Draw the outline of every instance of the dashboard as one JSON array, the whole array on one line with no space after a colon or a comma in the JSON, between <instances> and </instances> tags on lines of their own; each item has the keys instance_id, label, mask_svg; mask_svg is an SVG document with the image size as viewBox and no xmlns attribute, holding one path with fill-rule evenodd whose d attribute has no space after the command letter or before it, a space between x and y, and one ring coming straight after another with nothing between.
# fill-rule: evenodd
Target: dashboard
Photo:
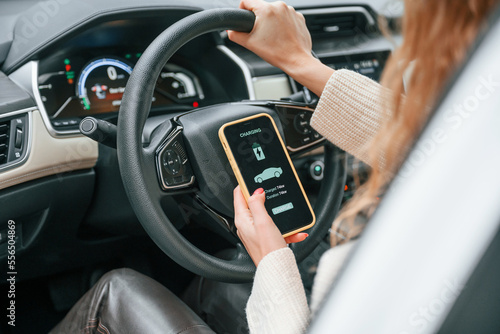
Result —
<instances>
[{"instance_id":1,"label":"dashboard","mask_svg":"<svg viewBox=\"0 0 500 334\"><path fill-rule=\"evenodd\" d=\"M176 15L169 14L168 19L156 13L147 12L140 14L140 19L133 15L123 15L119 19L107 20L61 41L54 48L42 52L36 65L38 70L34 95L44 112L45 120L56 135L65 135L78 133L78 126L83 117L90 116L115 122L121 105L121 99L131 73L146 48L157 36L180 16L185 15L183 11L178 11ZM231 58L232 52L218 44L219 34L209 34L197 38L177 52L170 62L164 65L157 80L152 100L150 115L153 116L185 111L218 103L249 98L248 91L240 85L234 85L234 80L242 82L242 71Z\"/></svg>"},{"instance_id":2,"label":"dashboard","mask_svg":"<svg viewBox=\"0 0 500 334\"><path fill-rule=\"evenodd\" d=\"M82 49L71 49L66 52L61 52L40 61L38 77L38 93L52 125L56 130L75 129L83 117L90 116L106 119L113 118L119 110L123 93L132 70L142 54L142 49L136 50L124 47L122 52L110 51L105 48L94 48L90 47ZM151 107L152 114L164 111L173 110L185 110L204 106L215 101L205 101L204 90L197 75L185 67L173 62L164 65L160 75L157 79ZM389 50L374 53L358 54L349 56L325 57L322 61L333 69L348 69L358 72L378 81L389 54ZM303 87L297 82L290 80L290 90L294 92L300 91Z\"/></svg>"},{"instance_id":3,"label":"dashboard","mask_svg":"<svg viewBox=\"0 0 500 334\"><path fill-rule=\"evenodd\" d=\"M33 121L18 128L14 122L25 114L10 117L2 127L9 137L3 145L10 148L1 157L0 170L6 170L25 163L35 140L30 135L40 119L47 131L46 141L62 143L64 138L80 138L74 142L86 143L88 155L71 155L71 159L64 158L32 164L7 176L3 187L53 173L51 166L66 166L62 170L73 170L72 164L83 160L87 161L77 169L92 166L100 156L95 142L88 142L77 129L83 117L92 116L116 124L123 94L131 73L149 44L168 27L183 18L200 10L196 8L153 5L131 8L104 2L102 7L85 7L85 3L77 1L74 5L82 5L82 13L95 8L102 8L99 12L90 11L86 14L76 14L77 8L61 7L61 15L54 16L54 24L34 35L32 44L16 44L16 39L2 66L11 82L27 92L36 112L29 114ZM247 100L293 100L302 93L306 102L310 102L307 90L280 70L271 66L249 51L229 41L225 31L199 36L178 50L167 64L157 64L161 67L152 98L150 120L159 117L150 127L150 132L163 120L193 109L223 103ZM321 7L300 10L304 15L313 40L313 49L322 62L335 69L348 68L378 81L393 46L377 30L374 11L368 6L355 5L339 7ZM307 133L307 127L299 126L297 130L305 136L297 146L310 145L316 141L315 132ZM35 17L40 9L35 5L22 15ZM78 146L70 150L82 151ZM117 8L105 10L108 5ZM70 10L66 19L64 10ZM25 27L21 26L21 35Z\"/></svg>"}]
</instances>

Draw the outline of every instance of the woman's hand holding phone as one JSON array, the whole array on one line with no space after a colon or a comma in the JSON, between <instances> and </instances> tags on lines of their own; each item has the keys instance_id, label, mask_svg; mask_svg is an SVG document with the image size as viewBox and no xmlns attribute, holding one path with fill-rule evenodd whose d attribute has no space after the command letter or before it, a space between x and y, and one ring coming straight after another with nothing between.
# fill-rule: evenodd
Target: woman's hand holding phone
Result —
<instances>
[{"instance_id":1,"label":"woman's hand holding phone","mask_svg":"<svg viewBox=\"0 0 500 334\"><path fill-rule=\"evenodd\" d=\"M267 212L264 205L265 199L265 194L262 188L256 190L254 194L250 196L247 203L239 186L234 189L235 224L237 228L237 232L244 245L256 266L257 266L266 255L278 249L286 247L287 243L294 243L302 241L309 235L306 233L300 233L284 238Z\"/></svg>"}]
</instances>

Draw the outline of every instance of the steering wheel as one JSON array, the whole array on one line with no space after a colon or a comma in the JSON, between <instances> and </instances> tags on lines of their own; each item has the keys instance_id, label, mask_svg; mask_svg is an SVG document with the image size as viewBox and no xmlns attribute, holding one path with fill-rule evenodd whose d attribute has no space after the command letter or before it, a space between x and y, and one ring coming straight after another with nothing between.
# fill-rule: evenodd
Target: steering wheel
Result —
<instances>
[{"instance_id":1,"label":"steering wheel","mask_svg":"<svg viewBox=\"0 0 500 334\"><path fill-rule=\"evenodd\" d=\"M345 160L341 151L307 128L300 128L310 117L314 110L305 105L289 102L253 101L218 105L194 110L181 115L163 123L153 131L148 145L144 146L142 138L143 129L149 113L156 80L165 64L178 49L194 38L205 33L227 29L248 32L252 30L255 19L253 12L236 9L218 9L204 11L188 16L168 28L155 39L144 52L135 67L126 86L119 113L117 129L117 151L121 175L126 192L136 215L150 237L167 255L179 264L194 273L211 279L235 283L252 281L255 270L255 266L241 243L235 241L235 249L227 257L219 258L202 251L190 242L178 231L162 208L162 204L172 200L172 194L191 192L198 201L216 217L229 234L235 235L232 192L237 183L218 137L218 130L224 123L263 112L273 116L290 152L298 154L311 147L311 144L325 145L325 175L315 207L317 221L305 241L291 246L299 262L310 254L325 236L339 209L345 182ZM313 143L304 145L303 138L309 138Z\"/></svg>"}]
</instances>

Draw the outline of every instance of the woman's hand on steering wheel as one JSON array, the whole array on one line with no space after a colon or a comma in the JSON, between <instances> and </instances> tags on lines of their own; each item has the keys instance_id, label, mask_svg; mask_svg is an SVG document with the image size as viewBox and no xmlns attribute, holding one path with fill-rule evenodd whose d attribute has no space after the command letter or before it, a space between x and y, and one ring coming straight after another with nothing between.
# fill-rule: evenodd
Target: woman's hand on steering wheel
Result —
<instances>
[{"instance_id":1,"label":"woman's hand on steering wheel","mask_svg":"<svg viewBox=\"0 0 500 334\"><path fill-rule=\"evenodd\" d=\"M286 247L288 243L294 243L302 241L306 239L308 235L307 233L300 233L284 238L267 212L264 205L265 199L265 193L262 188L256 190L253 195L249 198L247 204L239 186L234 189L235 224L237 228L237 232L244 245L256 266L257 266L266 255L276 250Z\"/></svg>"},{"instance_id":2,"label":"woman's hand on steering wheel","mask_svg":"<svg viewBox=\"0 0 500 334\"><path fill-rule=\"evenodd\" d=\"M296 68L311 57L312 43L311 37L305 24L305 20L303 15L295 11L293 7L287 5L283 2L276 2L270 3L260 0L242 0L239 8L253 11L256 16L254 28L250 33L245 33L229 31L229 38L233 41L249 49L271 64L284 70Z\"/></svg>"},{"instance_id":3,"label":"woman's hand on steering wheel","mask_svg":"<svg viewBox=\"0 0 500 334\"><path fill-rule=\"evenodd\" d=\"M333 71L322 63L312 55L312 40L303 15L299 13L292 7L281 1L269 3L261 0L243 0L239 3L241 9L251 10L256 16L255 24L253 30L249 33L229 31L228 36L230 40L250 50L272 65L278 67L319 96L322 92Z\"/></svg>"}]
</instances>

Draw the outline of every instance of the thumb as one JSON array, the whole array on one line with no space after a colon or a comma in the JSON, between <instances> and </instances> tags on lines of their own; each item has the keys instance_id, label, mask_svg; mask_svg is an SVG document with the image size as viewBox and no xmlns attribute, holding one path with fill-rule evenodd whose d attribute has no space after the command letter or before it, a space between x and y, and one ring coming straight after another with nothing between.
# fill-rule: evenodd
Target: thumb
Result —
<instances>
[{"instance_id":1,"label":"thumb","mask_svg":"<svg viewBox=\"0 0 500 334\"><path fill-rule=\"evenodd\" d=\"M239 32L231 30L229 30L227 31L228 35L228 38L233 42L238 44L244 47L249 37L249 33Z\"/></svg>"},{"instance_id":2,"label":"thumb","mask_svg":"<svg viewBox=\"0 0 500 334\"><path fill-rule=\"evenodd\" d=\"M263 188L258 188L254 193L248 200L248 206L254 218L259 221L260 220L268 217L268 214L266 209L264 205L265 201L265 192Z\"/></svg>"},{"instance_id":3,"label":"thumb","mask_svg":"<svg viewBox=\"0 0 500 334\"><path fill-rule=\"evenodd\" d=\"M259 0L242 0L240 3L239 7L240 9L244 9L252 11L257 7L262 5L263 3L263 1Z\"/></svg>"}]
</instances>

